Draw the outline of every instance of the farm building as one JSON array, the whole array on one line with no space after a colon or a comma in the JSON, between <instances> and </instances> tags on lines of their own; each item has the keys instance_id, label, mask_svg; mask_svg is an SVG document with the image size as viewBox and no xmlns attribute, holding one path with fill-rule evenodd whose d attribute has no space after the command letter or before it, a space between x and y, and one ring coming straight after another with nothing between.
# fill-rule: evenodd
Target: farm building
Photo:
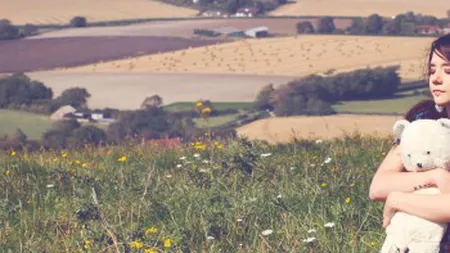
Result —
<instances>
[{"instance_id":1,"label":"farm building","mask_svg":"<svg viewBox=\"0 0 450 253\"><path fill-rule=\"evenodd\" d=\"M207 10L203 12L200 15L204 17L226 17L228 16L227 13L221 10Z\"/></svg>"},{"instance_id":2,"label":"farm building","mask_svg":"<svg viewBox=\"0 0 450 253\"><path fill-rule=\"evenodd\" d=\"M429 25L419 25L417 29L419 34L428 35L436 35L441 33L441 28L437 27L439 26Z\"/></svg>"},{"instance_id":3,"label":"farm building","mask_svg":"<svg viewBox=\"0 0 450 253\"><path fill-rule=\"evenodd\" d=\"M250 37L258 38L263 37L267 37L269 35L269 31L268 27L254 27L256 28L249 29L245 31L245 34Z\"/></svg>"},{"instance_id":4,"label":"farm building","mask_svg":"<svg viewBox=\"0 0 450 253\"><path fill-rule=\"evenodd\" d=\"M246 35L244 31L233 27L225 27L221 28L213 30L213 31L226 36L229 37L245 37Z\"/></svg>"},{"instance_id":5,"label":"farm building","mask_svg":"<svg viewBox=\"0 0 450 253\"><path fill-rule=\"evenodd\" d=\"M50 119L54 121L63 120L67 114L75 113L76 111L76 109L69 105L66 105L61 107L53 113L50 117Z\"/></svg>"},{"instance_id":6,"label":"farm building","mask_svg":"<svg viewBox=\"0 0 450 253\"><path fill-rule=\"evenodd\" d=\"M258 12L258 9L253 7L243 7L245 8L240 8L236 11L235 16L238 17L253 17L257 16Z\"/></svg>"}]
</instances>

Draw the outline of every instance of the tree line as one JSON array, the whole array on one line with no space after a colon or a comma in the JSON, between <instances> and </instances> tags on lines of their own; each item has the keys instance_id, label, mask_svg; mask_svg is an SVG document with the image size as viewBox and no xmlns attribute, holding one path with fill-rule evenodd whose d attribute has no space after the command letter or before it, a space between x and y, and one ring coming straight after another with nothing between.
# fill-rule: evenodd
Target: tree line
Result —
<instances>
[{"instance_id":1,"label":"tree line","mask_svg":"<svg viewBox=\"0 0 450 253\"><path fill-rule=\"evenodd\" d=\"M397 72L399 65L385 68L362 69L346 73L342 73L327 77L316 75L312 75L296 80L290 82L275 90L272 83L263 88L256 97L255 105L258 109L265 110L271 110L278 116L305 115L323 115L336 113L331 106L340 101L375 99L390 97L396 92L401 80Z\"/></svg>"}]
</instances>

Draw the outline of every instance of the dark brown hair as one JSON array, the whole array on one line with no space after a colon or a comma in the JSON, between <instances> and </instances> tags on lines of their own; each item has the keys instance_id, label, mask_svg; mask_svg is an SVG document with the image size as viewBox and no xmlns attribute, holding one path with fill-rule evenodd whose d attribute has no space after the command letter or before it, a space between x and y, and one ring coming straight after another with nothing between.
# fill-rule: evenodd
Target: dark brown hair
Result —
<instances>
[{"instance_id":1,"label":"dark brown hair","mask_svg":"<svg viewBox=\"0 0 450 253\"><path fill-rule=\"evenodd\" d=\"M423 100L412 107L405 115L405 119L411 122L418 119L432 119L447 118L447 113L445 108L443 112L438 112L435 107L435 102L432 100ZM446 60L450 62L450 34L448 34L438 38L432 42L428 57L427 68L427 82L430 75L430 65L432 57L435 52Z\"/></svg>"}]
</instances>

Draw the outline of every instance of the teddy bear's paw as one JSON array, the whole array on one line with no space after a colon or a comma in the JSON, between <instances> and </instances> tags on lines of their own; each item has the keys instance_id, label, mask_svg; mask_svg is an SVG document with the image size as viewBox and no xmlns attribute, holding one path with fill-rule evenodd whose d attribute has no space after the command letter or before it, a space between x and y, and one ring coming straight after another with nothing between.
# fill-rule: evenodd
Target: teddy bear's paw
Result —
<instances>
[{"instance_id":1,"label":"teddy bear's paw","mask_svg":"<svg viewBox=\"0 0 450 253\"><path fill-rule=\"evenodd\" d=\"M393 244L389 252L390 253L409 253L409 250L407 246L403 244L395 244L394 246Z\"/></svg>"}]
</instances>

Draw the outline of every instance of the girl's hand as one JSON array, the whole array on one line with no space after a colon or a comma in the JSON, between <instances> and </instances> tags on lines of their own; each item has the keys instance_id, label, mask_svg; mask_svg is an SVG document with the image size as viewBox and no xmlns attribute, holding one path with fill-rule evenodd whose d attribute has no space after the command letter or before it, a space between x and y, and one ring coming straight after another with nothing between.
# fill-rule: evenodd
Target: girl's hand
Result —
<instances>
[{"instance_id":1,"label":"girl's hand","mask_svg":"<svg viewBox=\"0 0 450 253\"><path fill-rule=\"evenodd\" d=\"M433 179L433 182L440 191L442 193L450 193L450 172L446 171L448 170L440 169L436 169L431 171Z\"/></svg>"},{"instance_id":2,"label":"girl's hand","mask_svg":"<svg viewBox=\"0 0 450 253\"><path fill-rule=\"evenodd\" d=\"M402 193L399 192L393 192L389 194L386 200L383 213L383 228L386 228L390 223L392 218L398 210L395 208L396 202L397 204L398 195Z\"/></svg>"}]
</instances>

